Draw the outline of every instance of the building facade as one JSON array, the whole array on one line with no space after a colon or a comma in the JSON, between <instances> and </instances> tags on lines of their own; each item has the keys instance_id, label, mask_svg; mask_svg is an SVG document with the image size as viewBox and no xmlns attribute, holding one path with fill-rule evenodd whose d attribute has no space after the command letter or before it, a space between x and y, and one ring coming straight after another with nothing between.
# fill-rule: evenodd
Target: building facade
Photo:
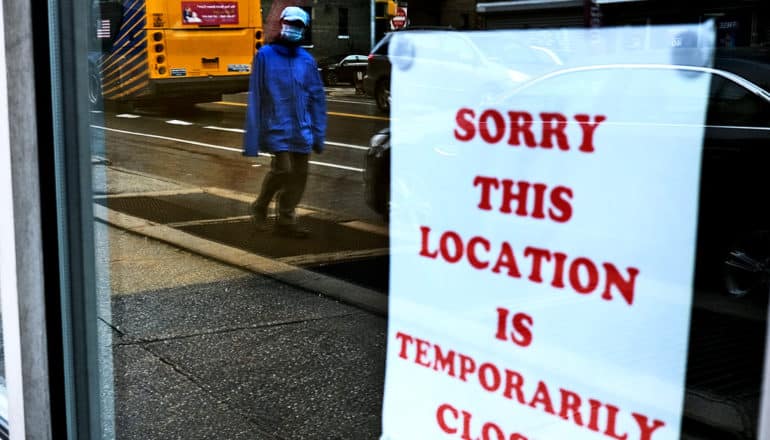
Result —
<instances>
[{"instance_id":1,"label":"building facade","mask_svg":"<svg viewBox=\"0 0 770 440\"><path fill-rule=\"evenodd\" d=\"M759 0L721 2L717 1L703 1L693 5L679 1L642 0L637 1L567 0L539 1L515 0L517 1L477 1L475 7L484 29L562 27L645 25L680 23L696 23L711 19L715 20L718 33L717 38L717 47L725 49L744 48L748 47L757 48L770 46L770 4Z\"/></svg>"},{"instance_id":2,"label":"building facade","mask_svg":"<svg viewBox=\"0 0 770 440\"><path fill-rule=\"evenodd\" d=\"M696 7L686 7L680 2L652 0L630 1L574 0L532 1L524 0L500 1L454 0L425 0L397 3L408 9L408 26L445 26L460 30L493 29L514 29L560 27L611 26L682 23L695 23L711 19L716 21L718 47L725 49L770 47L770 3L756 0L724 2L712 1L699 2ZM289 4L303 6L311 13L313 21L307 47L317 57L346 53L368 53L377 39L372 31L373 22L373 2L352 0L276 0L263 2L266 30L273 26L281 9Z\"/></svg>"}]
</instances>

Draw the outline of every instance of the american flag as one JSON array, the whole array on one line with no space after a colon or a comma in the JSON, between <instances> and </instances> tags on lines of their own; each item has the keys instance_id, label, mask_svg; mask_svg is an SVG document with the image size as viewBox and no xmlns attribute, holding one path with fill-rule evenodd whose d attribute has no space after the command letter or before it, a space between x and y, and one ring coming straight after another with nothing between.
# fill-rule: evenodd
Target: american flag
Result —
<instances>
[{"instance_id":1,"label":"american flag","mask_svg":"<svg viewBox=\"0 0 770 440\"><path fill-rule=\"evenodd\" d=\"M110 38L110 20L106 19L107 20L100 20L99 23L97 30L97 38L101 39L106 38Z\"/></svg>"}]
</instances>

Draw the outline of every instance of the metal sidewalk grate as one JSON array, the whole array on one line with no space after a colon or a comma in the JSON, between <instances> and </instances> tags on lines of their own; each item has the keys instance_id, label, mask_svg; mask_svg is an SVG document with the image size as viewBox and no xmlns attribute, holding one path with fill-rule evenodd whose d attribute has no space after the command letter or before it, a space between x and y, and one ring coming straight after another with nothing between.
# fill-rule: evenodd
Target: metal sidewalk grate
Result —
<instances>
[{"instance_id":1,"label":"metal sidewalk grate","mask_svg":"<svg viewBox=\"0 0 770 440\"><path fill-rule=\"evenodd\" d=\"M752 438L756 435L760 393L762 385L766 323L762 321L751 321L723 314L693 309L688 356L686 383L685 415L690 416L723 430Z\"/></svg>"},{"instance_id":2,"label":"metal sidewalk grate","mask_svg":"<svg viewBox=\"0 0 770 440\"><path fill-rule=\"evenodd\" d=\"M164 224L215 219L249 215L249 204L240 201L204 193L194 193L163 196L137 196L111 197L104 199L97 199L95 202L116 211L158 223Z\"/></svg>"},{"instance_id":3,"label":"metal sidewalk grate","mask_svg":"<svg viewBox=\"0 0 770 440\"><path fill-rule=\"evenodd\" d=\"M300 255L310 255L383 248L387 248L389 243L387 237L351 228L332 222L310 217L302 217L300 222L311 230L311 236L307 239L290 238L276 235L269 231L256 231L249 220L206 224L181 226L177 228L194 235L254 253L274 258L279 258Z\"/></svg>"}]
</instances>

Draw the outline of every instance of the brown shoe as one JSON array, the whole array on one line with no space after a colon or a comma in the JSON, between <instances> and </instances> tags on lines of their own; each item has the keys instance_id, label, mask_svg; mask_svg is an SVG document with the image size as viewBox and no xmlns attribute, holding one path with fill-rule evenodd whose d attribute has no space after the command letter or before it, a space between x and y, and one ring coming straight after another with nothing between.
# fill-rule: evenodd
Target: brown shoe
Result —
<instances>
[{"instance_id":1,"label":"brown shoe","mask_svg":"<svg viewBox=\"0 0 770 440\"><path fill-rule=\"evenodd\" d=\"M253 225L257 231L266 231L268 226L267 215L267 208L258 206L255 204L250 205L251 217L251 221Z\"/></svg>"}]
</instances>

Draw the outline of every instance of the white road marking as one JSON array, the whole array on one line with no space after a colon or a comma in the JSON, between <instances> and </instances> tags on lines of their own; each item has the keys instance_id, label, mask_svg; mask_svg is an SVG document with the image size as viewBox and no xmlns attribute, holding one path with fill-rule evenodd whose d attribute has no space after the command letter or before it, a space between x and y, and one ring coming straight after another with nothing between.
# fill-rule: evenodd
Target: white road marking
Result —
<instances>
[{"instance_id":1,"label":"white road marking","mask_svg":"<svg viewBox=\"0 0 770 440\"><path fill-rule=\"evenodd\" d=\"M341 147L354 149L361 150L368 150L368 147L356 145L340 143L336 142L326 141L325 144L328 145L336 146Z\"/></svg>"},{"instance_id":2,"label":"white road marking","mask_svg":"<svg viewBox=\"0 0 770 440\"><path fill-rule=\"evenodd\" d=\"M313 161L309 161L310 164L329 167L334 168L346 170L358 172L363 172L364 170L360 168L351 167L340 165L322 162Z\"/></svg>"},{"instance_id":3,"label":"white road marking","mask_svg":"<svg viewBox=\"0 0 770 440\"><path fill-rule=\"evenodd\" d=\"M118 118L126 118L131 119L140 118L141 116L133 114L129 114L125 113L127 114L119 114L115 116Z\"/></svg>"},{"instance_id":4,"label":"white road marking","mask_svg":"<svg viewBox=\"0 0 770 440\"><path fill-rule=\"evenodd\" d=\"M347 100L339 99L327 98L327 102L355 104L371 106L377 105L373 102L365 101L361 101Z\"/></svg>"},{"instance_id":5,"label":"white road marking","mask_svg":"<svg viewBox=\"0 0 770 440\"><path fill-rule=\"evenodd\" d=\"M229 147L205 143L170 137L143 133L140 133L104 127L96 125L89 125L93 128L119 133L170 141L188 144L206 148L210 148L227 151L241 153L243 149L239 148ZM323 162L313 161L309 161L309 163L314 165L352 171L359 172L363 172L363 169L359 168L351 167ZM272 155L265 153L259 153L259 156L272 157Z\"/></svg>"},{"instance_id":6,"label":"white road marking","mask_svg":"<svg viewBox=\"0 0 770 440\"><path fill-rule=\"evenodd\" d=\"M237 128L231 128L212 126L204 126L203 128L205 129L209 129L223 131L238 133L243 133L246 131L245 130Z\"/></svg>"},{"instance_id":7,"label":"white road marking","mask_svg":"<svg viewBox=\"0 0 770 440\"><path fill-rule=\"evenodd\" d=\"M359 150L368 150L368 147L357 145L335 142L330 141L326 141L325 144L334 146L347 148ZM244 133L245 130L237 128L231 128L212 126L205 126L202 128L223 131L238 133Z\"/></svg>"},{"instance_id":8,"label":"white road marking","mask_svg":"<svg viewBox=\"0 0 770 440\"><path fill-rule=\"evenodd\" d=\"M241 153L241 148L228 147L181 139L164 136L140 133L104 127L95 125L91 125L92 128L102 129L102 130L138 136L184 143L203 147Z\"/></svg>"},{"instance_id":9,"label":"white road marking","mask_svg":"<svg viewBox=\"0 0 770 440\"><path fill-rule=\"evenodd\" d=\"M193 123L185 121L177 120L169 120L164 122L168 123L166 124L176 125L187 126L194 125Z\"/></svg>"}]
</instances>

